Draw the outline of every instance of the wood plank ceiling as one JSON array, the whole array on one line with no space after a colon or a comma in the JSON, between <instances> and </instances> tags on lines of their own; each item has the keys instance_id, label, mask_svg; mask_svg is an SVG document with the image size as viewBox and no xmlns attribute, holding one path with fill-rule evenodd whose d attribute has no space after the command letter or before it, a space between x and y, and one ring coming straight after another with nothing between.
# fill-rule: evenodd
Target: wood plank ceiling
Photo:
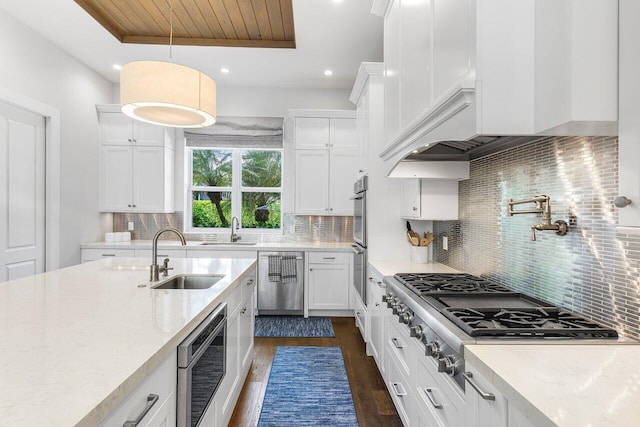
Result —
<instances>
[{"instance_id":1,"label":"wood plank ceiling","mask_svg":"<svg viewBox=\"0 0 640 427\"><path fill-rule=\"evenodd\" d=\"M278 48L295 48L295 39L292 0L173 0L173 45L182 45ZM149 44L169 44L171 0L75 0L81 7L122 43Z\"/></svg>"}]
</instances>

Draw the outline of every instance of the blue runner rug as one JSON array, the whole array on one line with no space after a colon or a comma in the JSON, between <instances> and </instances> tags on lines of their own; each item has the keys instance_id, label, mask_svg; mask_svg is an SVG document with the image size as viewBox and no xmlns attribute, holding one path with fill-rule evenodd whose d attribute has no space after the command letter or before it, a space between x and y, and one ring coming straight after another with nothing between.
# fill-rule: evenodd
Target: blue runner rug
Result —
<instances>
[{"instance_id":1,"label":"blue runner rug","mask_svg":"<svg viewBox=\"0 0 640 427\"><path fill-rule=\"evenodd\" d=\"M269 378L261 412L258 427L307 426L324 426L357 427L358 423L342 354L340 347L306 347L300 346L292 347L282 346L277 347Z\"/></svg>"},{"instance_id":2,"label":"blue runner rug","mask_svg":"<svg viewBox=\"0 0 640 427\"><path fill-rule=\"evenodd\" d=\"M301 316L258 316L255 320L255 331L254 335L257 337L335 337L330 318L325 317L313 317L305 318Z\"/></svg>"}]
</instances>

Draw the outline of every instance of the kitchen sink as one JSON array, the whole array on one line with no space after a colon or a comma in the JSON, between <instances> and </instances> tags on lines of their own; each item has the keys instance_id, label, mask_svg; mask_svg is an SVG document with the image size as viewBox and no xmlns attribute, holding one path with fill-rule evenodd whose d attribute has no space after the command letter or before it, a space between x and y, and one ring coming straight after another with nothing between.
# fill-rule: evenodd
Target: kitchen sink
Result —
<instances>
[{"instance_id":1,"label":"kitchen sink","mask_svg":"<svg viewBox=\"0 0 640 427\"><path fill-rule=\"evenodd\" d=\"M204 242L199 245L212 246L255 246L257 242Z\"/></svg>"},{"instance_id":2,"label":"kitchen sink","mask_svg":"<svg viewBox=\"0 0 640 427\"><path fill-rule=\"evenodd\" d=\"M180 274L182 275L177 275L152 287L155 289L185 289L189 290L198 289L208 289L225 276L223 275L194 275Z\"/></svg>"}]
</instances>

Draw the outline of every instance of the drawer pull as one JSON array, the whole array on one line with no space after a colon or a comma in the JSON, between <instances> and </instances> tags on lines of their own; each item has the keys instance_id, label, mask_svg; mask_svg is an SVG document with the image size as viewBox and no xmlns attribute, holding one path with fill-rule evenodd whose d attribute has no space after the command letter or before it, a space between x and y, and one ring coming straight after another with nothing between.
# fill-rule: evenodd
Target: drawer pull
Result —
<instances>
[{"instance_id":1,"label":"drawer pull","mask_svg":"<svg viewBox=\"0 0 640 427\"><path fill-rule=\"evenodd\" d=\"M477 385L473 379L473 374L470 372L466 372L462 374L464 378L478 393L482 399L486 400L495 401L495 395L491 393L488 393L482 390L479 385Z\"/></svg>"},{"instance_id":2,"label":"drawer pull","mask_svg":"<svg viewBox=\"0 0 640 427\"><path fill-rule=\"evenodd\" d=\"M117 255L115 254L102 254L103 257L114 257Z\"/></svg>"},{"instance_id":3,"label":"drawer pull","mask_svg":"<svg viewBox=\"0 0 640 427\"><path fill-rule=\"evenodd\" d=\"M399 397L405 396L408 394L407 393L402 384L397 382L393 382L395 383L391 383L391 385L393 389L395 395ZM401 390L399 388L400 386Z\"/></svg>"},{"instance_id":4,"label":"drawer pull","mask_svg":"<svg viewBox=\"0 0 640 427\"><path fill-rule=\"evenodd\" d=\"M254 279L250 279L248 280L247 280L246 284L247 286L251 286L254 282Z\"/></svg>"},{"instance_id":5,"label":"drawer pull","mask_svg":"<svg viewBox=\"0 0 640 427\"><path fill-rule=\"evenodd\" d=\"M424 388L424 390L425 394L430 402L433 406L434 408L439 409L443 409L443 405L441 404L436 403L435 399L433 395L433 389L429 388Z\"/></svg>"},{"instance_id":6,"label":"drawer pull","mask_svg":"<svg viewBox=\"0 0 640 427\"><path fill-rule=\"evenodd\" d=\"M335 257L323 257L324 260L335 260Z\"/></svg>"},{"instance_id":7,"label":"drawer pull","mask_svg":"<svg viewBox=\"0 0 640 427\"><path fill-rule=\"evenodd\" d=\"M147 402L145 406L141 412L136 419L132 421L130 420L126 421L123 425L123 427L137 427L142 420L159 399L159 396L155 394L149 394L147 398Z\"/></svg>"},{"instance_id":8,"label":"drawer pull","mask_svg":"<svg viewBox=\"0 0 640 427\"><path fill-rule=\"evenodd\" d=\"M384 289L385 287L383 283L384 282L378 281L376 281L376 283L379 287Z\"/></svg>"},{"instance_id":9,"label":"drawer pull","mask_svg":"<svg viewBox=\"0 0 640 427\"><path fill-rule=\"evenodd\" d=\"M405 345L401 343L400 342L397 338L392 338L391 340L396 348L399 349L401 349L405 347Z\"/></svg>"}]
</instances>

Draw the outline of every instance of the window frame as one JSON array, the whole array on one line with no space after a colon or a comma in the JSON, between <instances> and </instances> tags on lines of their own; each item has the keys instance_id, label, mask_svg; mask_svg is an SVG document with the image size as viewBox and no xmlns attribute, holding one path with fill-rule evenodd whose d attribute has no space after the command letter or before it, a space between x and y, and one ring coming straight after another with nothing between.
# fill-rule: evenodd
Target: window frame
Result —
<instances>
[{"instance_id":1,"label":"window frame","mask_svg":"<svg viewBox=\"0 0 640 427\"><path fill-rule=\"evenodd\" d=\"M245 234L283 234L283 227L284 211L283 206L284 162L284 148L237 147L239 148L209 146L205 147L198 147L186 146L187 154L185 158L188 163L187 171L186 200L184 223L185 223L185 230L189 233L226 234L230 232L230 228L193 227L193 192L208 191L231 192L231 217L237 217L240 222L239 229ZM204 186L194 186L193 181L193 154L194 150L232 150L232 185L220 187ZM280 187L246 187L242 185L242 151L280 151L281 155L280 168ZM249 192L259 192L280 193L280 228L244 228L242 222L242 194Z\"/></svg>"}]
</instances>

